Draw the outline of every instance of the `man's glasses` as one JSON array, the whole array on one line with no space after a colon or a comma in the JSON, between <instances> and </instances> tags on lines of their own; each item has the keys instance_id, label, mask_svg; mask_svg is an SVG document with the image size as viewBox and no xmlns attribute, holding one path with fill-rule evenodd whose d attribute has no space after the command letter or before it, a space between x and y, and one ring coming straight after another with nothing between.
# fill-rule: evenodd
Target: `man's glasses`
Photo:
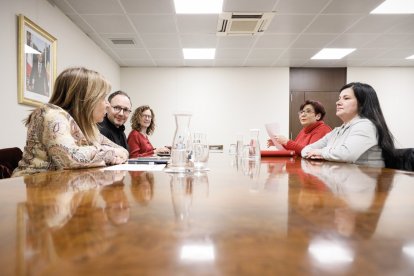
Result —
<instances>
[{"instance_id":1,"label":"man's glasses","mask_svg":"<svg viewBox=\"0 0 414 276\"><path fill-rule=\"evenodd\" d=\"M299 117L300 116L304 114L307 115L315 113L314 111L310 110L302 110L298 112Z\"/></svg>"},{"instance_id":2,"label":"man's glasses","mask_svg":"<svg viewBox=\"0 0 414 276\"><path fill-rule=\"evenodd\" d=\"M111 106L114 110L116 113L120 113L122 110L125 115L129 115L131 111L130 109L121 107L119 106Z\"/></svg>"}]
</instances>

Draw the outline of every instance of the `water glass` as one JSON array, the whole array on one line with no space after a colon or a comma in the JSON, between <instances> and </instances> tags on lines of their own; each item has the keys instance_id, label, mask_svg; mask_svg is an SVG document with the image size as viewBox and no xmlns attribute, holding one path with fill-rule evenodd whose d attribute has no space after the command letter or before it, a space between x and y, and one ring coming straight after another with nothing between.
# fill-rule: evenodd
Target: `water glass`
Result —
<instances>
[{"instance_id":1,"label":"water glass","mask_svg":"<svg viewBox=\"0 0 414 276\"><path fill-rule=\"evenodd\" d=\"M229 154L232 155L236 155L237 153L237 149L236 144L230 144L229 150Z\"/></svg>"},{"instance_id":2,"label":"water glass","mask_svg":"<svg viewBox=\"0 0 414 276\"><path fill-rule=\"evenodd\" d=\"M243 146L243 136L242 134L238 134L237 137L236 144L236 148L237 154L238 156L242 156Z\"/></svg>"},{"instance_id":3,"label":"water glass","mask_svg":"<svg viewBox=\"0 0 414 276\"><path fill-rule=\"evenodd\" d=\"M194 169L198 170L202 170L207 168L207 164L209 156L209 147L207 141L207 135L204 133L199 132L195 132L193 135L193 141L192 145L193 149L193 157Z\"/></svg>"},{"instance_id":4,"label":"water glass","mask_svg":"<svg viewBox=\"0 0 414 276\"><path fill-rule=\"evenodd\" d=\"M242 155L242 159L246 159L255 161L257 160L261 160L257 158L258 154L260 159L260 153L261 152L257 153L258 148L254 145L250 144L249 145L245 145L243 146Z\"/></svg>"}]
</instances>

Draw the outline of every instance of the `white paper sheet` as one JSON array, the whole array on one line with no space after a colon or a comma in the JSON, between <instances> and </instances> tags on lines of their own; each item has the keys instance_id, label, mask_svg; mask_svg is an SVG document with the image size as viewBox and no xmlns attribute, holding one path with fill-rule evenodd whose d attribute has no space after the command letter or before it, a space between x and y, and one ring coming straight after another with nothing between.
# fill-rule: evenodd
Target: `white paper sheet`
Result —
<instances>
[{"instance_id":1,"label":"white paper sheet","mask_svg":"<svg viewBox=\"0 0 414 276\"><path fill-rule=\"evenodd\" d=\"M268 123L270 124L265 124L265 127L269 136L273 143L276 148L276 149L280 150L284 150L284 147L280 144L274 139L274 136L279 134L280 132L280 128L278 123Z\"/></svg>"},{"instance_id":2,"label":"white paper sheet","mask_svg":"<svg viewBox=\"0 0 414 276\"><path fill-rule=\"evenodd\" d=\"M166 165L164 164L119 164L121 165L116 165L108 167L103 168L102 170L113 170L117 171L121 170L132 171L162 171Z\"/></svg>"}]
</instances>

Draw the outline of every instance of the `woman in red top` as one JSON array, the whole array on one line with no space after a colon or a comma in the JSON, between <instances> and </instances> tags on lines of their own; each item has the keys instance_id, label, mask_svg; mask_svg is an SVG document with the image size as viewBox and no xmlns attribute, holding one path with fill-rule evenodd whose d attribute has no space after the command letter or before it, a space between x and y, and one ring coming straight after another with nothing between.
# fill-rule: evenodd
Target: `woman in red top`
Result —
<instances>
[{"instance_id":1,"label":"woman in red top","mask_svg":"<svg viewBox=\"0 0 414 276\"><path fill-rule=\"evenodd\" d=\"M168 153L169 149L164 147L155 149L149 141L148 136L152 134L155 129L154 112L148 105L138 107L136 110L135 110L131 119L131 126L133 130L130 133L127 140L129 147L130 154L130 158L135 158L139 157L150 156L159 153Z\"/></svg>"},{"instance_id":2,"label":"woman in red top","mask_svg":"<svg viewBox=\"0 0 414 276\"><path fill-rule=\"evenodd\" d=\"M300 155L303 148L309 144L316 142L332 130L331 128L322 121L326 113L326 112L323 106L320 102L311 100L307 100L300 106L299 117L300 122L303 128L299 133L295 140L291 140L281 135L277 135L274 137L277 142L281 144L285 148L289 150L294 150L297 155ZM268 141L268 146L272 146L274 144L270 138Z\"/></svg>"}]
</instances>

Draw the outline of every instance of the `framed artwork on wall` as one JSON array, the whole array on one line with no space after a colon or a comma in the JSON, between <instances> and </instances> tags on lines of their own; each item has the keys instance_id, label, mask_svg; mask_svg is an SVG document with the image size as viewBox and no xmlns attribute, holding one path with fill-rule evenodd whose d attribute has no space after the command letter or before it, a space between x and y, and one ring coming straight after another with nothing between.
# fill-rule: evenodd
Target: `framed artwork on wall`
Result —
<instances>
[{"instance_id":1,"label":"framed artwork on wall","mask_svg":"<svg viewBox=\"0 0 414 276\"><path fill-rule=\"evenodd\" d=\"M57 39L32 21L23 15L19 15L18 42L18 102L22 104L37 106L48 102L51 96L54 82L56 75L56 53Z\"/></svg>"}]
</instances>

